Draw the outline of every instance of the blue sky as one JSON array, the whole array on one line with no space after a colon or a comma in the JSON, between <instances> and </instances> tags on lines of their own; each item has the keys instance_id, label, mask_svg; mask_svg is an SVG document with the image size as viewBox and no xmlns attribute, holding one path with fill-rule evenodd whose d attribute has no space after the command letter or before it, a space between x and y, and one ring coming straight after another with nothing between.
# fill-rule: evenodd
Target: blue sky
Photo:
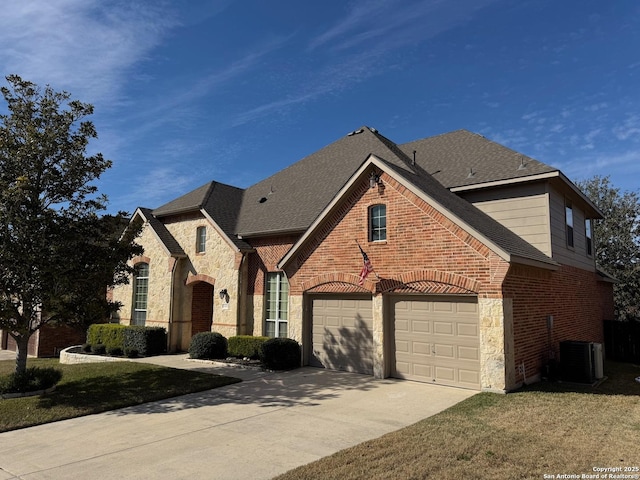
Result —
<instances>
[{"instance_id":1,"label":"blue sky","mask_svg":"<svg viewBox=\"0 0 640 480\"><path fill-rule=\"evenodd\" d=\"M468 129L558 168L575 181L597 175L610 175L614 185L624 190L638 190L640 175L640 4L634 0L601 1L453 0L342 1L258 0L226 1L190 0L31 0L5 3L0 20L0 71L71 93L74 98L95 105L94 121L100 138L89 147L114 161L114 166L101 179L98 186L110 199L109 211L133 211L138 205L154 208L212 179L245 188L364 125L374 127L398 144L462 128Z\"/></svg>"}]
</instances>

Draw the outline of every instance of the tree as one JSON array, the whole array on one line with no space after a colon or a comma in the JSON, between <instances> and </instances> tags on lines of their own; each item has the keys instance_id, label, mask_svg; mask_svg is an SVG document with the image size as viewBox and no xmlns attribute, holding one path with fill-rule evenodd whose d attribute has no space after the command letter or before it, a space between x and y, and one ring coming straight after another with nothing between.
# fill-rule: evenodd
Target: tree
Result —
<instances>
[{"instance_id":1,"label":"tree","mask_svg":"<svg viewBox=\"0 0 640 480\"><path fill-rule=\"evenodd\" d=\"M112 164L100 154L86 155L89 140L98 136L93 124L85 118L93 113L93 106L71 99L67 92L55 92L48 84L44 89L13 74L5 78L10 86L0 88L7 105L7 113L0 115L0 329L7 330L17 343L16 374L26 370L28 339L44 325L73 324L84 325L106 317L116 306L106 300L106 288L126 282L131 270L126 261L142 251L135 241L138 232L133 228L121 237L123 212L116 216L99 216L106 207L107 197L97 193L97 187L91 184Z\"/></svg>"},{"instance_id":2,"label":"tree","mask_svg":"<svg viewBox=\"0 0 640 480\"><path fill-rule=\"evenodd\" d=\"M599 265L619 281L614 286L614 299L617 318L621 320L640 319L640 198L637 192L628 191L621 193L619 189L612 186L609 177L596 176L591 179L581 182L579 186L604 214L604 219L595 223L594 232L597 243L596 258Z\"/></svg>"}]
</instances>

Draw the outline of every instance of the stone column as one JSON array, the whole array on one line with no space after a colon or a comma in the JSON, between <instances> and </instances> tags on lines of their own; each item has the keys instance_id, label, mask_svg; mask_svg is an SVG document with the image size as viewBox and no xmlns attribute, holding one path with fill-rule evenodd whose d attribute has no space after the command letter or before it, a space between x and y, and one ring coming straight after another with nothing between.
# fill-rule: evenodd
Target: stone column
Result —
<instances>
[{"instance_id":1,"label":"stone column","mask_svg":"<svg viewBox=\"0 0 640 480\"><path fill-rule=\"evenodd\" d=\"M379 379L385 378L386 371L385 364L385 347L384 342L385 338L384 333L384 309L383 294L378 294L373 296L372 300L373 318L373 370L374 378Z\"/></svg>"},{"instance_id":2,"label":"stone column","mask_svg":"<svg viewBox=\"0 0 640 480\"><path fill-rule=\"evenodd\" d=\"M513 324L512 299L479 298L478 302L479 312L480 334L481 386L483 391L505 392L514 386L515 377L514 366Z\"/></svg>"}]
</instances>

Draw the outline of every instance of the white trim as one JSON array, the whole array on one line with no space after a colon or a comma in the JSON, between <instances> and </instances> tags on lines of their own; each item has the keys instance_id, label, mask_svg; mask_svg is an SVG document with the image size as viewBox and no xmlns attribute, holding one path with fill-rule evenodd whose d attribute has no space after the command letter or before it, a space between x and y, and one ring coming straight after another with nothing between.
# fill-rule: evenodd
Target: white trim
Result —
<instances>
[{"instance_id":1,"label":"white trim","mask_svg":"<svg viewBox=\"0 0 640 480\"><path fill-rule=\"evenodd\" d=\"M509 185L511 184L520 183L539 180L559 177L561 172L559 170L547 173L501 180L487 182L461 186L457 187L453 187L449 189L452 193L492 187Z\"/></svg>"}]
</instances>

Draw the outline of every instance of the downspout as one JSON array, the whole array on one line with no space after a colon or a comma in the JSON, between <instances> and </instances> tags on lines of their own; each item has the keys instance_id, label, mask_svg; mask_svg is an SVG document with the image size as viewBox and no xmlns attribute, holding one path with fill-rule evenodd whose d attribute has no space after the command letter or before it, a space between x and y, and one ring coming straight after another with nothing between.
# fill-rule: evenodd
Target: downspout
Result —
<instances>
[{"instance_id":1,"label":"downspout","mask_svg":"<svg viewBox=\"0 0 640 480\"><path fill-rule=\"evenodd\" d=\"M247 296L246 288L244 287L245 283L244 279L247 277L247 264L248 252L240 251L242 256L238 268L238 293L239 297L238 302L238 315L237 319L239 327L238 334L241 335L253 334L253 332L247 332L247 304L246 300Z\"/></svg>"},{"instance_id":2,"label":"downspout","mask_svg":"<svg viewBox=\"0 0 640 480\"><path fill-rule=\"evenodd\" d=\"M174 260L172 264L171 271L170 284L169 315L167 337L167 344L169 353L172 353L171 341L174 316L174 310L175 280L175 275L180 257L172 257Z\"/></svg>"}]
</instances>

